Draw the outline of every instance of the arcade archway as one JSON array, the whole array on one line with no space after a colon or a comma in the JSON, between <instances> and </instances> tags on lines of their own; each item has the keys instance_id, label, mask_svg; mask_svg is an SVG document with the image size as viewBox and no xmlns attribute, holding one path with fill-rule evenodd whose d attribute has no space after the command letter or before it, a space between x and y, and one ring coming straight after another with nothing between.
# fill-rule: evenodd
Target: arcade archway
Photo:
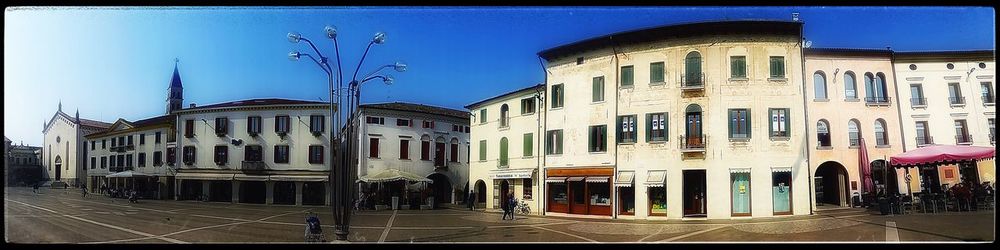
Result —
<instances>
[{"instance_id":1,"label":"arcade archway","mask_svg":"<svg viewBox=\"0 0 1000 250\"><path fill-rule=\"evenodd\" d=\"M815 175L815 190L817 206L821 208L825 206L850 206L851 188L849 183L851 178L845 167L840 163L833 161L829 161L821 164L817 169Z\"/></svg>"}]
</instances>

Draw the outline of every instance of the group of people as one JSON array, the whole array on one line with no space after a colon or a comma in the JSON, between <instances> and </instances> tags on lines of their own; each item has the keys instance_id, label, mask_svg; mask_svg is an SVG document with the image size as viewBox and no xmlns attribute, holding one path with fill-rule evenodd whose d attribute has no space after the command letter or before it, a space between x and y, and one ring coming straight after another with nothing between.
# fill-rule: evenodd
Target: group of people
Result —
<instances>
[{"instance_id":1,"label":"group of people","mask_svg":"<svg viewBox=\"0 0 1000 250\"><path fill-rule=\"evenodd\" d=\"M138 199L138 193L135 189L128 190L130 189L125 189L111 188L106 185L102 185L99 189L102 194L105 194L112 198L127 198L129 203L137 203ZM86 188L84 186L84 194L84 198L86 195Z\"/></svg>"},{"instance_id":2,"label":"group of people","mask_svg":"<svg viewBox=\"0 0 1000 250\"><path fill-rule=\"evenodd\" d=\"M960 210L971 210L977 206L977 198L982 197L991 197L995 191L989 182L979 183L973 182L969 180L964 181L946 189L947 190L946 194L949 198L953 197L957 199Z\"/></svg>"},{"instance_id":3,"label":"group of people","mask_svg":"<svg viewBox=\"0 0 1000 250\"><path fill-rule=\"evenodd\" d=\"M507 196L508 198L504 201L501 202L501 207L503 210L503 215L502 220L506 220L509 214L510 220L514 220L515 208L517 208L517 201L515 197L513 192L509 192Z\"/></svg>"}]
</instances>

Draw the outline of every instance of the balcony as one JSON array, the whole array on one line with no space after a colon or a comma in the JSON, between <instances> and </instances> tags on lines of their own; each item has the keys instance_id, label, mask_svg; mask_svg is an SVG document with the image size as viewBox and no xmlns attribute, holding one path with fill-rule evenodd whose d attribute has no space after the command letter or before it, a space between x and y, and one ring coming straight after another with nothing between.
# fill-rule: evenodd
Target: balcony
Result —
<instances>
[{"instance_id":1,"label":"balcony","mask_svg":"<svg viewBox=\"0 0 1000 250\"><path fill-rule=\"evenodd\" d=\"M995 97L991 95L983 95L981 97L983 101L984 105L989 106L993 106L995 103Z\"/></svg>"},{"instance_id":2,"label":"balcony","mask_svg":"<svg viewBox=\"0 0 1000 250\"><path fill-rule=\"evenodd\" d=\"M693 135L685 136L681 135L683 136L679 136L680 150L682 152L705 152L707 145L707 135Z\"/></svg>"},{"instance_id":3,"label":"balcony","mask_svg":"<svg viewBox=\"0 0 1000 250\"><path fill-rule=\"evenodd\" d=\"M934 144L933 137L927 136L918 136L917 138L916 136L916 141L917 147L921 147L925 146L932 145Z\"/></svg>"},{"instance_id":4,"label":"balcony","mask_svg":"<svg viewBox=\"0 0 1000 250\"><path fill-rule=\"evenodd\" d=\"M681 89L685 91L700 91L704 90L704 81L705 83L704 73L693 73L689 74L681 75Z\"/></svg>"},{"instance_id":5,"label":"balcony","mask_svg":"<svg viewBox=\"0 0 1000 250\"><path fill-rule=\"evenodd\" d=\"M926 99L927 98L910 98L911 102L911 107L926 107L927 104Z\"/></svg>"},{"instance_id":6,"label":"balcony","mask_svg":"<svg viewBox=\"0 0 1000 250\"><path fill-rule=\"evenodd\" d=\"M124 147L123 151L131 151L135 150L135 146L133 145L128 145Z\"/></svg>"},{"instance_id":7,"label":"balcony","mask_svg":"<svg viewBox=\"0 0 1000 250\"><path fill-rule=\"evenodd\" d=\"M242 163L241 170L246 173L260 173L264 171L268 170L266 164L262 161L242 161Z\"/></svg>"},{"instance_id":8,"label":"balcony","mask_svg":"<svg viewBox=\"0 0 1000 250\"><path fill-rule=\"evenodd\" d=\"M949 102L951 106L964 106L965 104L965 97L949 97Z\"/></svg>"},{"instance_id":9,"label":"balcony","mask_svg":"<svg viewBox=\"0 0 1000 250\"><path fill-rule=\"evenodd\" d=\"M865 100L867 106L888 106L890 103L890 98L888 97L866 97Z\"/></svg>"},{"instance_id":10,"label":"balcony","mask_svg":"<svg viewBox=\"0 0 1000 250\"><path fill-rule=\"evenodd\" d=\"M964 135L956 135L955 138L956 144L961 145L969 145L973 143L971 135L966 134Z\"/></svg>"}]
</instances>

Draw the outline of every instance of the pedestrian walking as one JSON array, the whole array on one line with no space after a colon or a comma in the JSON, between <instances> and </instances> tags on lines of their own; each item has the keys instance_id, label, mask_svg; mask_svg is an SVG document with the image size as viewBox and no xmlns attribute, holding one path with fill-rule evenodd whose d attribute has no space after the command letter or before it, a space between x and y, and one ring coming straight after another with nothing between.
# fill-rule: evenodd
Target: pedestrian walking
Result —
<instances>
[{"instance_id":1,"label":"pedestrian walking","mask_svg":"<svg viewBox=\"0 0 1000 250\"><path fill-rule=\"evenodd\" d=\"M475 201L475 194L474 192L470 192L467 199L466 198L467 205L470 211L474 211Z\"/></svg>"},{"instance_id":2,"label":"pedestrian walking","mask_svg":"<svg viewBox=\"0 0 1000 250\"><path fill-rule=\"evenodd\" d=\"M511 220L515 220L514 218L515 210L517 206L517 200L514 195L513 191L511 191L508 195L508 208L510 211L510 218Z\"/></svg>"},{"instance_id":3,"label":"pedestrian walking","mask_svg":"<svg viewBox=\"0 0 1000 250\"><path fill-rule=\"evenodd\" d=\"M35 182L33 186L33 193L37 194L38 192L39 187L39 183L37 182Z\"/></svg>"},{"instance_id":4,"label":"pedestrian walking","mask_svg":"<svg viewBox=\"0 0 1000 250\"><path fill-rule=\"evenodd\" d=\"M502 220L506 220L509 214L513 217L512 209L513 210L510 206L509 202L509 198L507 199L502 199L499 201L503 212Z\"/></svg>"},{"instance_id":5,"label":"pedestrian walking","mask_svg":"<svg viewBox=\"0 0 1000 250\"><path fill-rule=\"evenodd\" d=\"M85 186L81 186L82 197L85 198L86 198L87 192L87 191Z\"/></svg>"}]
</instances>

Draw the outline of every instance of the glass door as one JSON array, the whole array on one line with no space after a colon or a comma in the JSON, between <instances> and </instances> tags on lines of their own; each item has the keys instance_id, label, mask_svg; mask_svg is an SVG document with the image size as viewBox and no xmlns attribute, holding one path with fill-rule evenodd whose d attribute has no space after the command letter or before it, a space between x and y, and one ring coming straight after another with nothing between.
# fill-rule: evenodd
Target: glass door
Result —
<instances>
[{"instance_id":1,"label":"glass door","mask_svg":"<svg viewBox=\"0 0 1000 250\"><path fill-rule=\"evenodd\" d=\"M749 173L731 173L732 209L732 216L749 216L751 213L750 202L751 196L749 179L750 179Z\"/></svg>"},{"instance_id":2,"label":"glass door","mask_svg":"<svg viewBox=\"0 0 1000 250\"><path fill-rule=\"evenodd\" d=\"M773 175L772 187L773 205L774 215L784 215L791 214L791 172L774 172Z\"/></svg>"}]
</instances>

